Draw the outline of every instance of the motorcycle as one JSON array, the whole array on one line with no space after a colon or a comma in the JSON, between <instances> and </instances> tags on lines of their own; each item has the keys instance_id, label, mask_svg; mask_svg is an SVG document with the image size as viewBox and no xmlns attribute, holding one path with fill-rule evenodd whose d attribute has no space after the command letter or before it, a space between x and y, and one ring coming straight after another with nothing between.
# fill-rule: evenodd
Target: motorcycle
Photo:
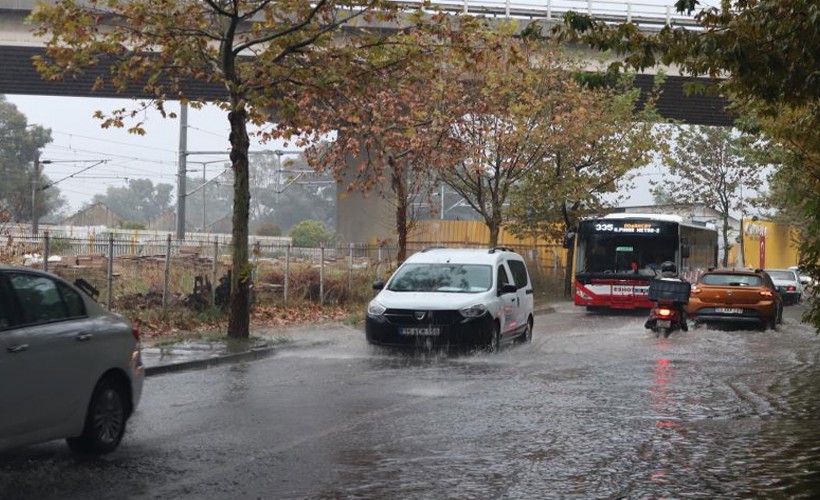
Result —
<instances>
[{"instance_id":1,"label":"motorcycle","mask_svg":"<svg viewBox=\"0 0 820 500\"><path fill-rule=\"evenodd\" d=\"M677 303L668 301L660 300L656 301L650 312L650 316L646 323L646 327L650 329L655 333L656 337L668 338L672 332L683 329L683 325L680 307Z\"/></svg>"},{"instance_id":2,"label":"motorcycle","mask_svg":"<svg viewBox=\"0 0 820 500\"><path fill-rule=\"evenodd\" d=\"M685 307L688 302L691 287L688 282L678 279L651 279L648 291L648 299L654 303L644 327L652 330L657 337L668 338L671 333L678 330L688 331L685 315Z\"/></svg>"}]
</instances>

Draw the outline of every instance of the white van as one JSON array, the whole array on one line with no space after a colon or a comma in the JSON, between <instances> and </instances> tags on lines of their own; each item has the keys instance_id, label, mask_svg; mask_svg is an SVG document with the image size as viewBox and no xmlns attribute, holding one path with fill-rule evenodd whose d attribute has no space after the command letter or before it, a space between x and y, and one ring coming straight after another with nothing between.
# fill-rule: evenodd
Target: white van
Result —
<instances>
[{"instance_id":1,"label":"white van","mask_svg":"<svg viewBox=\"0 0 820 500\"><path fill-rule=\"evenodd\" d=\"M491 249L439 248L420 251L407 259L396 271L386 283L376 282L373 289L381 290L367 307L366 324L366 338L370 344L382 346L413 347L453 347L478 346L492 352L498 351L501 345L515 341L530 342L532 337L534 296L531 281L523 258L511 249L496 247Z\"/></svg>"}]
</instances>

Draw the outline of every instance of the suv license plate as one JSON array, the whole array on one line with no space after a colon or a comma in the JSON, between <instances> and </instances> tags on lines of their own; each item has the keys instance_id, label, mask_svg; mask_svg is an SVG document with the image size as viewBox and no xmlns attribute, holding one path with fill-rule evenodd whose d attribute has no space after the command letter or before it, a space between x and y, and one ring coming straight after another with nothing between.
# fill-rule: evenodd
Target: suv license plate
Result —
<instances>
[{"instance_id":1,"label":"suv license plate","mask_svg":"<svg viewBox=\"0 0 820 500\"><path fill-rule=\"evenodd\" d=\"M399 329L399 334L405 336L436 336L440 335L440 327L408 327Z\"/></svg>"},{"instance_id":2,"label":"suv license plate","mask_svg":"<svg viewBox=\"0 0 820 500\"><path fill-rule=\"evenodd\" d=\"M741 314L743 313L743 309L737 308L718 308L715 310L719 313L724 314Z\"/></svg>"}]
</instances>

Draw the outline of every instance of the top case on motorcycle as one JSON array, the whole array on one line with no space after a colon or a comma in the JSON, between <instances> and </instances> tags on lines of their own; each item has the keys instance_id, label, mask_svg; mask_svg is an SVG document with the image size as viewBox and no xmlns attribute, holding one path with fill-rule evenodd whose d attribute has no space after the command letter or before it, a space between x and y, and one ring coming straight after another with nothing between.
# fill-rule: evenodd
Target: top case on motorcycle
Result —
<instances>
[{"instance_id":1,"label":"top case on motorcycle","mask_svg":"<svg viewBox=\"0 0 820 500\"><path fill-rule=\"evenodd\" d=\"M691 285L687 282L682 280L662 278L663 279L654 279L650 281L648 292L648 299L652 301L664 301L688 304L691 290Z\"/></svg>"}]
</instances>

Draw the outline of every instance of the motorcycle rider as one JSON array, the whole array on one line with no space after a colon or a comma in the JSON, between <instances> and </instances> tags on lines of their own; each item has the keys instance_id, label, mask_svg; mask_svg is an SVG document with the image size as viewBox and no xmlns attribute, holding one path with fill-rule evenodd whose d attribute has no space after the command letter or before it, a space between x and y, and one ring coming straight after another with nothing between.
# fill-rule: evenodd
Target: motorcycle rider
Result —
<instances>
[{"instance_id":1,"label":"motorcycle rider","mask_svg":"<svg viewBox=\"0 0 820 500\"><path fill-rule=\"evenodd\" d=\"M686 281L678 276L677 268L674 262L670 261L664 261L661 265L661 279L674 279L684 282ZM681 320L681 330L685 332L688 331L688 328L686 312L686 307L681 302L675 302L675 305L678 309Z\"/></svg>"},{"instance_id":2,"label":"motorcycle rider","mask_svg":"<svg viewBox=\"0 0 820 500\"><path fill-rule=\"evenodd\" d=\"M660 267L660 279L672 279L684 282L687 281L679 277L675 263L671 261L664 261ZM688 328L686 312L686 308L684 304L679 302L674 302L674 305L677 309L679 314L681 325L681 330L687 332ZM647 329L651 328L651 316L644 325Z\"/></svg>"}]
</instances>

